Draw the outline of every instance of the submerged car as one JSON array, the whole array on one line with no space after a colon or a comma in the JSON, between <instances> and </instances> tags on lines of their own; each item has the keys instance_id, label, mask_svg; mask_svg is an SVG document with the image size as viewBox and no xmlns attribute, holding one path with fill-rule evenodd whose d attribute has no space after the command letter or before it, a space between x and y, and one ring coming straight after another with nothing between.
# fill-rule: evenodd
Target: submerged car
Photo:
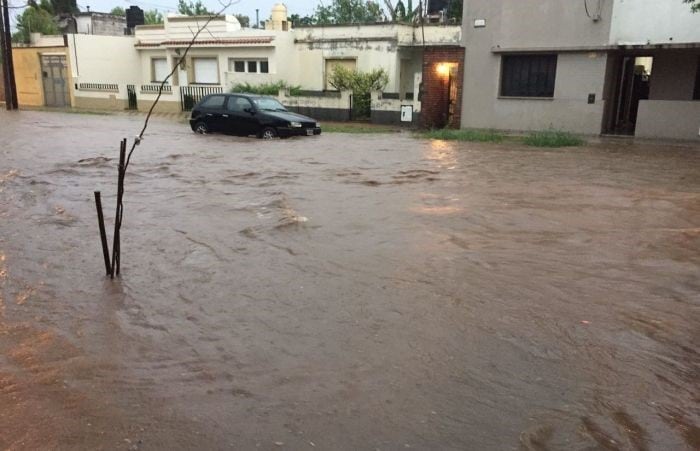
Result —
<instances>
[{"instance_id":1,"label":"submerged car","mask_svg":"<svg viewBox=\"0 0 700 451\"><path fill-rule=\"evenodd\" d=\"M312 118L289 111L279 102L274 98L262 96L245 94L222 94L210 94L201 99L193 108L190 120L191 127L194 132L202 134L213 132L219 132L243 136L253 135L263 139L271 139L277 137L284 138L292 136L312 136L321 134L320 124Z\"/></svg>"}]
</instances>

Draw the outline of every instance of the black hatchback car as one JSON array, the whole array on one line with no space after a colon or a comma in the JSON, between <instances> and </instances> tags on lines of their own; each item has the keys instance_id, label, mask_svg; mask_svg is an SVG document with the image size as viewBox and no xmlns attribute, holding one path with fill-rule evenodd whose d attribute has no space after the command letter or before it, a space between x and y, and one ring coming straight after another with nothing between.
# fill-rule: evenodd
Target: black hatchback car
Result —
<instances>
[{"instance_id":1,"label":"black hatchback car","mask_svg":"<svg viewBox=\"0 0 700 451\"><path fill-rule=\"evenodd\" d=\"M285 107L274 98L262 96L245 94L222 94L207 95L193 107L190 124L193 131L199 133L220 132L243 136L255 135L259 138L268 139L278 137L285 138L291 136L321 135L321 125L315 120L306 116L288 111Z\"/></svg>"}]
</instances>

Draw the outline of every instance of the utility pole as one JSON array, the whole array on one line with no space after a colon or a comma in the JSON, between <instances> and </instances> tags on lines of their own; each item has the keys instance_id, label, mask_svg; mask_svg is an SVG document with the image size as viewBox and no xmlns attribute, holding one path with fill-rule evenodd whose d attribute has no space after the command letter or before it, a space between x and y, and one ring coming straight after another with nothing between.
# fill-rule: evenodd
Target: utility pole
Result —
<instances>
[{"instance_id":1,"label":"utility pole","mask_svg":"<svg viewBox=\"0 0 700 451\"><path fill-rule=\"evenodd\" d=\"M2 35L0 37L0 50L3 56L3 67L5 86L5 101L7 110L14 110L18 109L18 101L16 87L12 51L11 32L9 17L9 0L1 0L2 17L0 17Z\"/></svg>"}]
</instances>

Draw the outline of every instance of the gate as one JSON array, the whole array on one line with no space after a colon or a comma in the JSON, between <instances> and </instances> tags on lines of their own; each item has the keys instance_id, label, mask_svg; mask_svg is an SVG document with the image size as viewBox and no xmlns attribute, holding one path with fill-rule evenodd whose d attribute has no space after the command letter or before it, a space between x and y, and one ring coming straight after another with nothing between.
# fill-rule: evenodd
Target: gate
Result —
<instances>
[{"instance_id":1,"label":"gate","mask_svg":"<svg viewBox=\"0 0 700 451\"><path fill-rule=\"evenodd\" d=\"M56 107L66 107L70 105L69 95L66 80L66 57L61 55L41 55L41 63L45 106Z\"/></svg>"},{"instance_id":2,"label":"gate","mask_svg":"<svg viewBox=\"0 0 700 451\"><path fill-rule=\"evenodd\" d=\"M368 120L371 115L371 94L369 92L365 93L357 94L353 93L350 97L350 121L359 121Z\"/></svg>"},{"instance_id":3,"label":"gate","mask_svg":"<svg viewBox=\"0 0 700 451\"><path fill-rule=\"evenodd\" d=\"M128 106L127 110L136 110L138 109L137 102L137 98L136 94L135 85L127 85Z\"/></svg>"},{"instance_id":4,"label":"gate","mask_svg":"<svg viewBox=\"0 0 700 451\"><path fill-rule=\"evenodd\" d=\"M191 111L194 105L198 102L205 96L211 94L223 93L223 88L219 86L180 86L181 96L181 105L182 111Z\"/></svg>"},{"instance_id":5,"label":"gate","mask_svg":"<svg viewBox=\"0 0 700 451\"><path fill-rule=\"evenodd\" d=\"M446 116L447 118L447 126L459 126L459 124L453 124L453 121L456 110L458 99L457 97L458 93L457 65L451 65L449 70L448 87L447 110Z\"/></svg>"}]
</instances>

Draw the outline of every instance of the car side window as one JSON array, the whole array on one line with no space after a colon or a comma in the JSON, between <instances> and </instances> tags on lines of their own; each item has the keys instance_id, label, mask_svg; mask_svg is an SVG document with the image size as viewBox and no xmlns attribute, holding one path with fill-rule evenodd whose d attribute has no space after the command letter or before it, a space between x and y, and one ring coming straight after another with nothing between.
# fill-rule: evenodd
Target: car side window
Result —
<instances>
[{"instance_id":1,"label":"car side window","mask_svg":"<svg viewBox=\"0 0 700 451\"><path fill-rule=\"evenodd\" d=\"M205 100L201 105L201 107L206 108L222 108L224 104L225 98L225 96L214 95Z\"/></svg>"},{"instance_id":2,"label":"car side window","mask_svg":"<svg viewBox=\"0 0 700 451\"><path fill-rule=\"evenodd\" d=\"M233 112L243 112L247 108L252 108L252 104L248 99L241 97L230 97L228 101L227 107L228 111Z\"/></svg>"}]
</instances>

